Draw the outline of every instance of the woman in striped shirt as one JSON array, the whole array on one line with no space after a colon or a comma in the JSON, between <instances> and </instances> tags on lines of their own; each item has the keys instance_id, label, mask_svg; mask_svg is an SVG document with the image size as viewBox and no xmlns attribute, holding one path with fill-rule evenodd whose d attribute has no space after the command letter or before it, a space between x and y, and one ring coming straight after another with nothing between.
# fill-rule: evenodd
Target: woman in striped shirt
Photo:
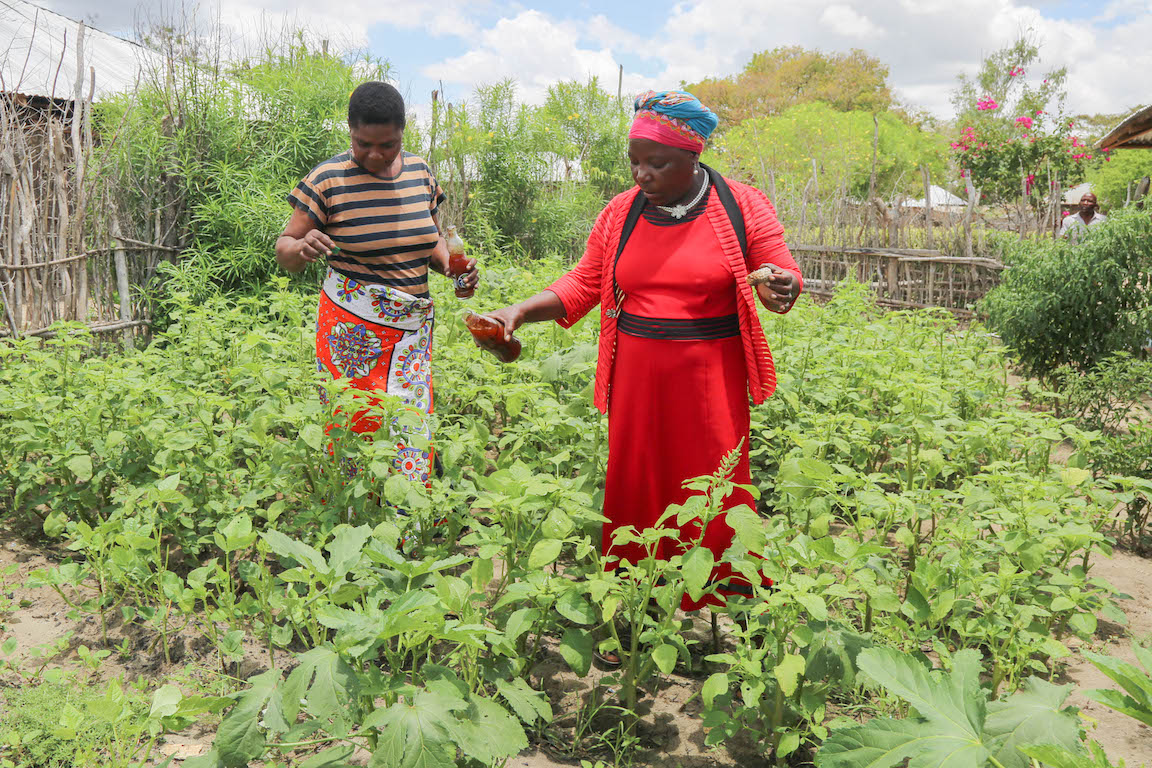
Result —
<instances>
[{"instance_id":1,"label":"woman in striped shirt","mask_svg":"<svg viewBox=\"0 0 1152 768\"><path fill-rule=\"evenodd\" d=\"M354 389L395 395L419 416L415 419L394 419L389 434L397 443L396 470L413 481L428 483L432 461L429 414L433 408L430 356L434 312L428 289L429 269L448 275L448 254L437 211L445 196L424 160L401 149L406 119L403 98L393 86L380 82L366 82L352 92L347 110L351 149L319 164L287 195L293 214L275 246L277 262L289 272L298 272L323 257L329 265L319 299L316 345L317 370L336 379L345 378ZM366 409L353 415L351 429L370 439L380 427L379 417ZM463 283L471 288L479 282L475 259L471 259ZM418 422L420 427L403 427L407 422ZM374 405L380 401L368 394L368 402Z\"/></svg>"}]
</instances>

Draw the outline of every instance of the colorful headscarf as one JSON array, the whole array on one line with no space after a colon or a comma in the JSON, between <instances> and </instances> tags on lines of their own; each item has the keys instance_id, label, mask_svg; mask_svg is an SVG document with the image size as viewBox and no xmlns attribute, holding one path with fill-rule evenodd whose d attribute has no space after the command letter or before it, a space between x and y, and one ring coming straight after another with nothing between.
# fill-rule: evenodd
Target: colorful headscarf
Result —
<instances>
[{"instance_id":1,"label":"colorful headscarf","mask_svg":"<svg viewBox=\"0 0 1152 768\"><path fill-rule=\"evenodd\" d=\"M693 95L683 91L648 91L638 96L634 103L635 116L628 138L641 138L698 153L703 150L705 142L718 124L718 118Z\"/></svg>"}]
</instances>

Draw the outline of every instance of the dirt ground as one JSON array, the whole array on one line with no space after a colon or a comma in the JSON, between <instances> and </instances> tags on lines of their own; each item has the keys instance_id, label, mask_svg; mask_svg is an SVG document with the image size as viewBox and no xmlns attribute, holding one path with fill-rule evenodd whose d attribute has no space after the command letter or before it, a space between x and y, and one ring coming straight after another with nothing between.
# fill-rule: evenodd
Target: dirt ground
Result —
<instances>
[{"instance_id":1,"label":"dirt ground","mask_svg":"<svg viewBox=\"0 0 1152 768\"><path fill-rule=\"evenodd\" d=\"M75 666L74 649L81 644L99 648L100 632L98 620L90 617L75 622L68 617L69 607L49 588L28 589L22 584L31 572L52 565L51 555L0 528L0 575L10 566L17 565L16 574L0 577L0 643L13 636L18 644L17 657L25 657L29 649L47 644L64 643L69 650L53 657L49 664ZM693 768L755 765L755 757L736 748L716 751L704 747L704 732L698 717L699 701L688 699L699 681L675 677L665 683L655 702L648 700L643 736L653 747L637 763ZM1095 558L1092 571L1132 598L1121 605L1130 620L1126 628L1101 619L1097 639L1084 647L1135 662L1131 649L1133 641L1144 643L1152 641L1152 561L1120 550L1112 559ZM1081 656L1076 646L1062 678L1078 687L1070 702L1080 707L1089 735L1101 743L1114 763L1122 759L1132 768L1152 763L1152 728L1086 699L1082 690L1113 687L1112 682ZM172 663L165 663L161 652L145 634L113 624L108 632L114 646L128 640L127 654L112 653L94 676L93 684L120 675L132 680L140 674L159 685L182 673L189 663L211 666L211 649L191 638L181 638L172 644ZM579 680L569 673L555 654L547 653L534 671L555 703L564 700L557 712L568 712L587 696L591 683L605 673L594 668L589 678ZM169 737L160 749L160 758L175 755L179 759L203 753L211 740L211 732L194 730ZM556 745L559 749L538 749L508 761L509 768L548 768L575 764L558 759L565 745ZM261 649L252 646L237 671L243 678L267 668L269 658ZM704 642L709 632L704 620L697 620L691 632Z\"/></svg>"}]
</instances>

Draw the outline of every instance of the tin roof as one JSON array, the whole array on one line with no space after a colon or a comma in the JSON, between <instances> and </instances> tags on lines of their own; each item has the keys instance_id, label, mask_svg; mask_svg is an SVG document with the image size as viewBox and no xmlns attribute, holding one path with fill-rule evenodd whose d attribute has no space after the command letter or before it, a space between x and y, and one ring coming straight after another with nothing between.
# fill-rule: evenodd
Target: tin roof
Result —
<instances>
[{"instance_id":1,"label":"tin roof","mask_svg":"<svg viewBox=\"0 0 1152 768\"><path fill-rule=\"evenodd\" d=\"M1152 149L1152 104L1137 110L1126 118L1097 143L1102 150L1110 150L1120 148L1139 148Z\"/></svg>"},{"instance_id":2,"label":"tin roof","mask_svg":"<svg viewBox=\"0 0 1152 768\"><path fill-rule=\"evenodd\" d=\"M77 74L76 45L82 23L23 0L0 0L0 92L69 100L73 99ZM97 97L134 90L143 64L155 54L139 44L84 25L84 96L88 93L91 67L95 69L95 93Z\"/></svg>"}]
</instances>

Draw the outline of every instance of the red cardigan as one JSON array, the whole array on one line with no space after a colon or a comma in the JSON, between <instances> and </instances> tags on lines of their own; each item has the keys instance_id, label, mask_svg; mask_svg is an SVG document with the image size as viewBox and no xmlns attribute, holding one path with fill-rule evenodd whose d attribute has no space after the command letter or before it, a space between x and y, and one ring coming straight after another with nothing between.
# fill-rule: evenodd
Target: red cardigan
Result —
<instances>
[{"instance_id":1,"label":"red cardigan","mask_svg":"<svg viewBox=\"0 0 1152 768\"><path fill-rule=\"evenodd\" d=\"M737 306L752 401L758 405L775 391L776 383L773 360L756 311L756 291L746 283L747 273L770 263L794 273L802 289L802 276L784 241L784 231L769 200L762 192L748 185L728 180L732 193L744 216L748 251L747 263L742 256L738 239L727 214L716 194L710 194L705 212L712 224L721 247L728 258L739 292ZM628 210L640 189L636 187L613 198L599 215L589 237L585 253L577 265L548 288L559 297L567 314L556 322L567 329L599 303L601 307L599 345L594 404L603 414L608 412L611 376L616 344L617 320L606 313L616 307L612 276L615 256Z\"/></svg>"}]
</instances>

